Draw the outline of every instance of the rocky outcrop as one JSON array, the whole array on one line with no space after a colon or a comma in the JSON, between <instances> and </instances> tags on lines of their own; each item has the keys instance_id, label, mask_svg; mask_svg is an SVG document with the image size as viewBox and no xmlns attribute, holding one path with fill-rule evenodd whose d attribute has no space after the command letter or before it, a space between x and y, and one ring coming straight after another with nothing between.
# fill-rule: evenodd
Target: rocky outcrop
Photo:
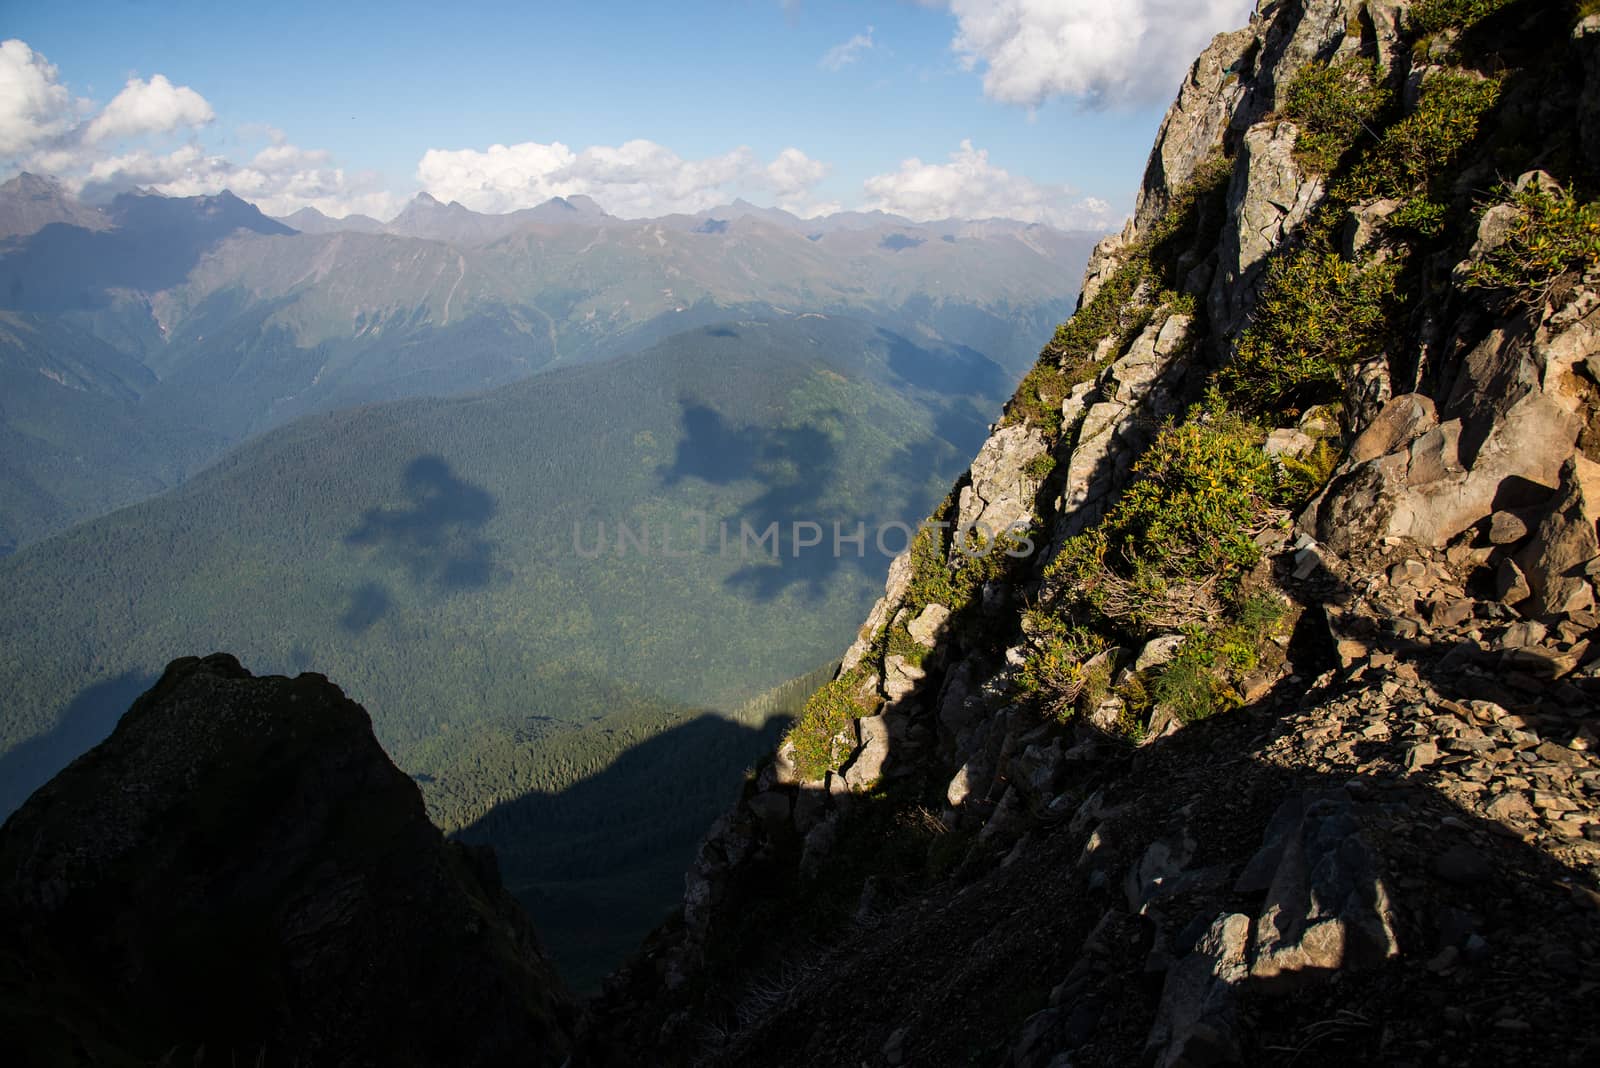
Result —
<instances>
[{"instance_id":1,"label":"rocky outcrop","mask_svg":"<svg viewBox=\"0 0 1600 1068\"><path fill-rule=\"evenodd\" d=\"M181 1063L463 1065L560 1064L569 1050L576 1012L524 915L501 886L492 851L446 842L426 816L420 792L380 749L365 712L320 675L254 678L228 655L174 661L104 741L39 790L0 830L0 967L5 971L0 1007L14 1064L81 1063L84 1047L96 1049L94 1063Z\"/></svg>"},{"instance_id":2,"label":"rocky outcrop","mask_svg":"<svg viewBox=\"0 0 1600 1068\"><path fill-rule=\"evenodd\" d=\"M657 1036L695 1017L696 994L653 1016L631 1013L665 977L694 976L745 1008L724 1032L693 1047L707 1063L940 1063L953 1055L1011 1065L1268 1063L1285 1059L1432 1062L1444 1050L1511 1059L1588 1040L1536 1033L1557 1003L1579 1014L1573 952L1600 901L1596 623L1600 280L1577 272L1547 292L1496 301L1466 285L1472 268L1514 238L1514 214L1472 201L1494 178L1468 161L1431 191L1482 222L1459 241L1416 241L1399 197L1353 199L1297 151L1316 120L1289 117L1283 92L1309 64L1354 56L1378 64L1402 113L1456 56L1457 30L1418 42L1404 0L1262 2L1248 27L1216 38L1190 71L1158 134L1132 220L1092 254L1080 300L1099 338L1061 333L1046 350L1039 375L1061 416L1018 405L995 429L957 492L952 522L1027 520L1043 552L963 586L964 561L899 558L843 669L863 707L850 749L822 784L787 784L761 769L694 872L690 930L671 930L614 983L603 1017ZM1342 396L1288 397L1264 418L1262 451L1278 472L1322 483L1244 532L1264 559L1232 592L1280 598L1288 624L1225 689L1235 710L1195 724L1149 686L1174 672L1205 686L1204 658L1235 656L1237 635L1204 636L1218 601L1204 576L1174 587L1172 618L1137 620L1076 656L1071 619L1046 618L1055 560L1123 500L1164 423L1210 418L1202 401L1263 315L1273 270L1309 244L1359 271L1387 264L1404 285L1384 345L1334 369ZM1517 37L1551 39L1549 8L1515 3L1473 46L1522 49L1482 60L1480 72L1535 62L1539 71L1505 79L1507 129L1569 139L1550 159L1583 154L1569 123L1595 52L1549 58ZM1481 1022L1413 992L1441 986L1466 996L1504 959L1541 976ZM1488 903L1531 869L1567 872L1528 901L1561 917L1551 932ZM787 919L828 914L849 933L752 941L737 934L766 905ZM996 1022L1028 999L1036 1006L1020 1027Z\"/></svg>"}]
</instances>

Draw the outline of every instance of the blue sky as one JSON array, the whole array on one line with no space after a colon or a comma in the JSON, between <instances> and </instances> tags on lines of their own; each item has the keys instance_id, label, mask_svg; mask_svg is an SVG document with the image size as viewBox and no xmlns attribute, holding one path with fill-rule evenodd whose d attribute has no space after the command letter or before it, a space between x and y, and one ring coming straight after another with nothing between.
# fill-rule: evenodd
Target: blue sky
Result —
<instances>
[{"instance_id":1,"label":"blue sky","mask_svg":"<svg viewBox=\"0 0 1600 1068\"><path fill-rule=\"evenodd\" d=\"M419 188L482 210L505 210L558 193L586 192L620 215L696 210L738 195L808 214L833 208L882 207L918 216L1004 214L1062 225L1109 226L1126 213L1162 112L1193 55L1214 32L1242 24L1250 5L1240 0L974 0L832 4L813 0L723 0L707 3L233 4L124 2L4 4L0 32L0 157L7 170L51 170L92 198L137 184L179 195L228 187L278 213L309 203L337 215L353 208L386 217Z\"/></svg>"}]
</instances>

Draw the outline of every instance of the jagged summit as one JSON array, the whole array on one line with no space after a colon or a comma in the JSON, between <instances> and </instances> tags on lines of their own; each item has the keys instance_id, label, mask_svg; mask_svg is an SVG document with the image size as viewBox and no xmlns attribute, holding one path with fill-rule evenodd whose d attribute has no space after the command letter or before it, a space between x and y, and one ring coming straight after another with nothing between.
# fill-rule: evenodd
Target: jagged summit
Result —
<instances>
[{"instance_id":1,"label":"jagged summit","mask_svg":"<svg viewBox=\"0 0 1600 1068\"><path fill-rule=\"evenodd\" d=\"M51 224L58 223L94 230L105 228L113 224L99 209L84 205L66 190L56 178L23 172L0 186L0 239L26 237Z\"/></svg>"},{"instance_id":2,"label":"jagged summit","mask_svg":"<svg viewBox=\"0 0 1600 1068\"><path fill-rule=\"evenodd\" d=\"M1 1017L12 1064L76 1063L86 1045L108 1064L220 1058L260 1064L559 1064L570 1039L571 1006L523 914L501 888L492 853L446 842L428 820L417 787L389 761L373 736L367 714L320 675L254 678L229 655L177 660L123 718L112 735L33 796L0 830Z\"/></svg>"}]
</instances>

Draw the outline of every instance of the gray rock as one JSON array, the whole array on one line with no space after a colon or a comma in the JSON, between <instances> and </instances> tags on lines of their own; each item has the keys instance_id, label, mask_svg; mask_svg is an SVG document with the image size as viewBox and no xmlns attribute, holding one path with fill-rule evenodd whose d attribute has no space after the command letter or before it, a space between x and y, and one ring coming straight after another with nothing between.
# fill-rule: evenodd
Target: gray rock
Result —
<instances>
[{"instance_id":1,"label":"gray rock","mask_svg":"<svg viewBox=\"0 0 1600 1068\"><path fill-rule=\"evenodd\" d=\"M1353 206L1349 211L1341 235L1345 258L1353 262L1359 261L1381 236L1384 221L1402 206L1402 201L1387 199L1378 199Z\"/></svg>"},{"instance_id":2,"label":"gray rock","mask_svg":"<svg viewBox=\"0 0 1600 1068\"><path fill-rule=\"evenodd\" d=\"M1502 559L1497 567L1495 579L1497 597L1500 602L1510 605L1517 605L1531 597L1532 591L1521 569L1513 559L1508 557Z\"/></svg>"},{"instance_id":3,"label":"gray rock","mask_svg":"<svg viewBox=\"0 0 1600 1068\"><path fill-rule=\"evenodd\" d=\"M1600 476L1589 468L1600 468L1579 453L1568 457L1561 471L1561 491L1550 510L1539 523L1526 547L1518 554L1517 559L1532 591L1533 614L1544 615L1581 611L1595 604L1594 590L1585 572L1586 566L1600 556L1600 543L1596 534L1596 519L1600 514L1600 499L1592 504L1586 492L1586 483L1591 486L1600 483Z\"/></svg>"},{"instance_id":4,"label":"gray rock","mask_svg":"<svg viewBox=\"0 0 1600 1068\"><path fill-rule=\"evenodd\" d=\"M1159 636L1148 641L1140 650L1132 668L1137 672L1144 672L1169 663L1175 656L1186 640L1186 636L1182 634L1170 634Z\"/></svg>"},{"instance_id":5,"label":"gray rock","mask_svg":"<svg viewBox=\"0 0 1600 1068\"><path fill-rule=\"evenodd\" d=\"M1508 791L1495 796L1485 807L1484 812L1492 818L1499 820L1522 819L1533 819L1534 813L1525 796L1518 791Z\"/></svg>"},{"instance_id":6,"label":"gray rock","mask_svg":"<svg viewBox=\"0 0 1600 1068\"><path fill-rule=\"evenodd\" d=\"M1496 643L1497 647L1504 649L1516 649L1537 646L1545 640L1547 633L1545 625L1537 621L1525 621L1511 624Z\"/></svg>"},{"instance_id":7,"label":"gray rock","mask_svg":"<svg viewBox=\"0 0 1600 1068\"><path fill-rule=\"evenodd\" d=\"M1255 980L1275 985L1297 982L1343 969L1373 965L1398 954L1394 913L1377 857L1364 838L1351 801L1338 795L1295 800L1302 812L1297 829L1286 836L1280 860L1256 926L1256 945L1250 973Z\"/></svg>"},{"instance_id":8,"label":"gray rock","mask_svg":"<svg viewBox=\"0 0 1600 1068\"><path fill-rule=\"evenodd\" d=\"M1271 253L1300 227L1323 195L1323 178L1302 174L1294 153L1299 130L1292 122L1271 120L1251 126L1244 134L1228 195L1228 219L1218 243L1219 267L1207 299L1213 325L1231 334L1255 301L1257 288Z\"/></svg>"},{"instance_id":9,"label":"gray rock","mask_svg":"<svg viewBox=\"0 0 1600 1068\"><path fill-rule=\"evenodd\" d=\"M935 603L929 603L920 614L907 625L907 629L913 640L931 649L947 626L951 613L946 606Z\"/></svg>"},{"instance_id":10,"label":"gray rock","mask_svg":"<svg viewBox=\"0 0 1600 1068\"><path fill-rule=\"evenodd\" d=\"M885 676L883 684L884 695L888 701L898 701L912 693L925 680L927 673L924 667L911 664L901 655L890 655L885 657L884 664Z\"/></svg>"},{"instance_id":11,"label":"gray rock","mask_svg":"<svg viewBox=\"0 0 1600 1068\"><path fill-rule=\"evenodd\" d=\"M1183 872L1193 855L1197 843L1185 832L1152 842L1138 860L1130 868L1124 879L1123 888L1129 911L1138 914L1142 912L1147 902L1157 895L1164 885Z\"/></svg>"},{"instance_id":12,"label":"gray rock","mask_svg":"<svg viewBox=\"0 0 1600 1068\"><path fill-rule=\"evenodd\" d=\"M792 799L786 791L770 791L753 795L745 802L750 810L767 826L769 833L774 833L789 824L792 807Z\"/></svg>"},{"instance_id":13,"label":"gray rock","mask_svg":"<svg viewBox=\"0 0 1600 1068\"><path fill-rule=\"evenodd\" d=\"M1468 357L1455 388L1460 416L1440 423L1429 399L1410 394L1389 401L1353 444L1351 452L1326 489L1300 519L1300 526L1341 553L1389 537L1407 537L1426 545L1441 546L1494 511L1494 501L1505 483L1555 487L1581 424L1568 397L1539 389L1540 372L1535 362L1576 358L1562 353L1577 343L1576 328L1564 332L1562 345L1552 342L1530 355L1505 331L1493 331ZM1500 375L1522 375L1529 384L1514 390L1495 387ZM1464 454L1461 441L1470 440L1475 447Z\"/></svg>"},{"instance_id":14,"label":"gray rock","mask_svg":"<svg viewBox=\"0 0 1600 1068\"><path fill-rule=\"evenodd\" d=\"M851 790L858 791L870 788L881 778L890 750L890 730L884 716L863 717L857 721L861 743L850 764L843 771L844 781Z\"/></svg>"},{"instance_id":15,"label":"gray rock","mask_svg":"<svg viewBox=\"0 0 1600 1068\"><path fill-rule=\"evenodd\" d=\"M1249 975L1246 960L1251 925L1248 915L1234 913L1219 915L1190 952L1168 971L1154 1023L1145 1043L1145 1060L1159 1068L1180 1068L1184 1066L1241 1063L1242 1055L1239 1031L1237 988Z\"/></svg>"},{"instance_id":16,"label":"gray rock","mask_svg":"<svg viewBox=\"0 0 1600 1068\"><path fill-rule=\"evenodd\" d=\"M818 824L806 835L799 864L799 871L802 876L809 877L814 876L820 869L823 862L832 852L836 838L836 830L834 824L830 821Z\"/></svg>"},{"instance_id":17,"label":"gray rock","mask_svg":"<svg viewBox=\"0 0 1600 1068\"><path fill-rule=\"evenodd\" d=\"M1493 513L1490 518L1489 539L1491 544L1498 545L1512 544L1521 540L1529 533L1528 523L1512 512L1501 510Z\"/></svg>"},{"instance_id":18,"label":"gray rock","mask_svg":"<svg viewBox=\"0 0 1600 1068\"><path fill-rule=\"evenodd\" d=\"M1307 455L1315 446L1315 439L1295 428L1278 428L1270 432L1262 449L1270 456L1287 456L1292 458Z\"/></svg>"},{"instance_id":19,"label":"gray rock","mask_svg":"<svg viewBox=\"0 0 1600 1068\"><path fill-rule=\"evenodd\" d=\"M961 491L956 528L962 531L976 531L990 539L1030 519L1034 512L1034 500L1040 481L1025 472L1028 464L1047 450L1043 434L1036 428L1018 424L998 429L982 446L970 469L970 483Z\"/></svg>"},{"instance_id":20,"label":"gray rock","mask_svg":"<svg viewBox=\"0 0 1600 1068\"><path fill-rule=\"evenodd\" d=\"M1161 125L1138 196L1131 234L1147 229L1170 205L1172 194L1188 181L1201 161L1208 156L1233 118L1236 108L1247 93L1243 80L1237 77L1238 64L1257 39L1249 28L1217 36L1191 67Z\"/></svg>"},{"instance_id":21,"label":"gray rock","mask_svg":"<svg viewBox=\"0 0 1600 1068\"><path fill-rule=\"evenodd\" d=\"M1411 745L1407 751L1405 760L1407 770L1414 772L1429 766L1438 760L1441 754L1437 745L1431 741L1423 741Z\"/></svg>"},{"instance_id":22,"label":"gray rock","mask_svg":"<svg viewBox=\"0 0 1600 1068\"><path fill-rule=\"evenodd\" d=\"M947 803L954 808L959 808L972 793L977 784L978 775L975 766L969 761L956 772L947 787L946 796Z\"/></svg>"}]
</instances>

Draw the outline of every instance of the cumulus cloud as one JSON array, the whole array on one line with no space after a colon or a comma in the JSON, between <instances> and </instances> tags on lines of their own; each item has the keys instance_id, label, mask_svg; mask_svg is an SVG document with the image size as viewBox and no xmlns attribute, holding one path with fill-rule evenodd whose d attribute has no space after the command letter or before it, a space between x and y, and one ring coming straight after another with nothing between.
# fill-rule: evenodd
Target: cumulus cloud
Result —
<instances>
[{"instance_id":1,"label":"cumulus cloud","mask_svg":"<svg viewBox=\"0 0 1600 1068\"><path fill-rule=\"evenodd\" d=\"M1063 229L1105 229L1113 225L1110 204L1095 197L1077 197L1069 187L1037 183L991 164L987 151L975 148L969 139L962 141L947 163L928 163L913 157L902 162L898 171L869 177L864 184L867 207L902 215L917 220L1002 217L1051 225Z\"/></svg>"},{"instance_id":2,"label":"cumulus cloud","mask_svg":"<svg viewBox=\"0 0 1600 1068\"><path fill-rule=\"evenodd\" d=\"M210 105L198 92L186 86L175 86L163 75L157 74L147 82L136 77L129 79L124 88L105 108L88 123L83 133L84 140L92 145L110 139L123 139L205 125L213 120L214 112Z\"/></svg>"},{"instance_id":3,"label":"cumulus cloud","mask_svg":"<svg viewBox=\"0 0 1600 1068\"><path fill-rule=\"evenodd\" d=\"M21 40L11 39L0 42L0 159L21 155L44 145L67 132L75 123L74 105L68 90L59 83L56 68Z\"/></svg>"},{"instance_id":4,"label":"cumulus cloud","mask_svg":"<svg viewBox=\"0 0 1600 1068\"><path fill-rule=\"evenodd\" d=\"M498 213L534 206L556 196L588 195L612 213L630 219L678 212L692 213L712 208L744 193L769 193L781 206L801 214L816 213L812 190L827 175L829 167L795 148L787 148L765 165L747 146L705 159L687 160L657 142L639 139L616 146L593 146L576 151L561 142L493 145L484 150L427 150L418 165L417 180L430 194L443 201L454 200L473 210Z\"/></svg>"},{"instance_id":5,"label":"cumulus cloud","mask_svg":"<svg viewBox=\"0 0 1600 1068\"><path fill-rule=\"evenodd\" d=\"M281 131L265 130L269 144L245 164L208 152L195 136L216 118L213 108L196 89L174 84L162 74L132 79L101 109L88 100L74 99L53 65L21 40L0 41L0 171L30 170L59 177L68 188L93 201L141 186L169 196L216 194L227 188L271 214L286 214L308 205L335 216L357 211L388 217L398 209L398 198L378 187L376 175L350 174L334 165L330 153L291 145Z\"/></svg>"},{"instance_id":6,"label":"cumulus cloud","mask_svg":"<svg viewBox=\"0 0 1600 1068\"><path fill-rule=\"evenodd\" d=\"M1184 71L1215 33L1243 25L1254 6L1253 0L945 0L936 6L947 7L957 18L957 32L951 46L968 69L982 69L985 94L998 101L1035 107L1052 97L1071 97L1092 105L1158 103L1174 94Z\"/></svg>"},{"instance_id":7,"label":"cumulus cloud","mask_svg":"<svg viewBox=\"0 0 1600 1068\"><path fill-rule=\"evenodd\" d=\"M831 71L837 71L861 58L862 53L874 48L873 26L868 26L865 32L857 34L846 41L828 50L819 61L819 66Z\"/></svg>"}]
</instances>

